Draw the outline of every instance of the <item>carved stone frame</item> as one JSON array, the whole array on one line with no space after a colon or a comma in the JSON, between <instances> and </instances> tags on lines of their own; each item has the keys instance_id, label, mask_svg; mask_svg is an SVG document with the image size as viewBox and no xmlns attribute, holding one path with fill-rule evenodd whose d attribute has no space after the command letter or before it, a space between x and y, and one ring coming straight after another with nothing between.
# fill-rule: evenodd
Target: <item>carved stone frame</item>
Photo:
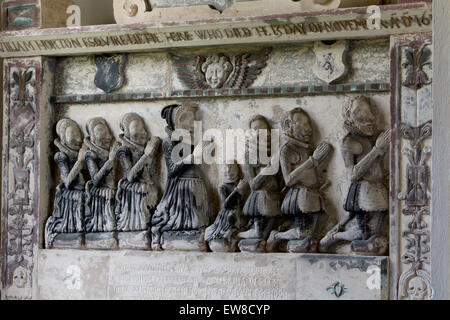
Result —
<instances>
[{"instance_id":1,"label":"carved stone frame","mask_svg":"<svg viewBox=\"0 0 450 320\"><path fill-rule=\"evenodd\" d=\"M391 37L391 126L392 130L390 187L391 193L390 222L390 299L397 299L413 298L408 295L408 284L415 278L422 282L427 291L423 293L425 299L431 299L433 295L429 263L431 230L430 226L431 180L431 145L424 146L432 137L431 92L427 101L428 109L424 108L418 100L420 90L431 90L432 78L423 70L431 66L432 42L432 33L427 33L396 36ZM407 99L408 94L414 94L416 99ZM411 117L415 123L411 123Z\"/></svg>"}]
</instances>

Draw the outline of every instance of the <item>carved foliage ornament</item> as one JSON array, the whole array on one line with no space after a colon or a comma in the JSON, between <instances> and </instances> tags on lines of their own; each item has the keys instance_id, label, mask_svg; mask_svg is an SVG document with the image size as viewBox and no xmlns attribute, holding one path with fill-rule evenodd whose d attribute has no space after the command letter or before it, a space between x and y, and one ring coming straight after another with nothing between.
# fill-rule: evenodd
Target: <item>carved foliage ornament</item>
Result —
<instances>
[{"instance_id":1,"label":"carved foliage ornament","mask_svg":"<svg viewBox=\"0 0 450 320\"><path fill-rule=\"evenodd\" d=\"M430 214L429 203L429 168L427 161L432 153L429 147L423 147L423 141L432 136L432 124L431 121L417 127L412 127L406 124L402 124L401 129L401 134L403 138L409 142L409 148L405 148L403 152L408 159L406 183L407 191L399 194L399 200L405 200L405 206L403 209L403 215L412 217L407 229L402 235L407 242L406 247L406 253L401 257L402 263L410 265L409 269L401 275L399 282L399 298L423 299L432 297L433 292L429 273L423 269L423 264L429 264L430 260L430 232L428 229L428 224L424 221L423 217Z\"/></svg>"},{"instance_id":2,"label":"carved foliage ornament","mask_svg":"<svg viewBox=\"0 0 450 320\"><path fill-rule=\"evenodd\" d=\"M400 133L402 138L408 141L409 146L404 149L403 153L409 161L406 167L406 190L398 195L399 200L405 201L405 205L402 211L403 215L411 217L406 230L401 235L406 240L405 252L401 258L402 263L411 266L400 276L399 283L398 299L408 298L413 300L418 299L431 299L433 295L430 273L424 268L424 264L430 264L430 229L423 216L431 215L429 206L430 200L429 192L430 182L429 175L430 169L427 163L431 155L431 147L424 147L424 141L432 136L432 122L429 121L419 126L413 126L406 124L401 124ZM403 83L404 86L417 91L423 87L432 83L430 76L423 70L426 65L431 69L431 50L426 47L429 43L414 41L404 50L407 62L402 65L406 69L406 79Z\"/></svg>"},{"instance_id":3,"label":"carved foliage ornament","mask_svg":"<svg viewBox=\"0 0 450 320\"><path fill-rule=\"evenodd\" d=\"M36 69L32 67L26 68L12 66L10 70L9 93L9 143L8 156L9 162L5 164L6 172L12 172L13 179L9 180L7 186L8 190L6 203L7 209L7 214L5 218L7 243L6 252L6 277L3 281L7 298L26 299L31 298L29 290L32 264L34 223L31 189L30 185L32 172L35 121L36 110L35 101L36 96L35 79Z\"/></svg>"},{"instance_id":4,"label":"carved foliage ornament","mask_svg":"<svg viewBox=\"0 0 450 320\"><path fill-rule=\"evenodd\" d=\"M429 60L432 54L431 50L425 47L429 44L427 43L419 44L415 43L411 43L411 47L406 48L405 53L407 62L403 64L403 68L407 68L406 73L406 78L403 84L406 87L417 90L422 88L423 86L431 84L432 81L429 78L428 74L424 70L425 66L431 68L432 63Z\"/></svg>"},{"instance_id":5,"label":"carved foliage ornament","mask_svg":"<svg viewBox=\"0 0 450 320\"><path fill-rule=\"evenodd\" d=\"M199 56L195 58L182 56L173 56L174 64L178 78L187 89L220 89L224 88L237 89L247 88L253 83L266 65L271 49L266 50L251 54L248 53L230 56L223 54L217 54L209 56Z\"/></svg>"}]
</instances>

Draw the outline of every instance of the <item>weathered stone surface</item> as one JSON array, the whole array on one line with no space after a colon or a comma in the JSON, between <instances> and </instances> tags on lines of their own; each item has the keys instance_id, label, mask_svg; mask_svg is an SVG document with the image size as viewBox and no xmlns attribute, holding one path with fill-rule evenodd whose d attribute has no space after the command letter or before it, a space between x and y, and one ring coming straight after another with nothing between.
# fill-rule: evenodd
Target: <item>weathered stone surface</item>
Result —
<instances>
[{"instance_id":1,"label":"weathered stone surface","mask_svg":"<svg viewBox=\"0 0 450 320\"><path fill-rule=\"evenodd\" d=\"M297 274L296 289L298 294L297 298L303 299L356 300L388 299L388 257L355 257L335 255L303 255L297 261Z\"/></svg>"},{"instance_id":2,"label":"weathered stone surface","mask_svg":"<svg viewBox=\"0 0 450 320\"><path fill-rule=\"evenodd\" d=\"M37 298L42 299L140 299L338 299L335 294L329 293L328 288L336 282L342 283L347 289L339 299L387 299L387 257L359 257L320 255L225 253L166 252L112 251L77 251L43 250L39 252L38 289Z\"/></svg>"},{"instance_id":3,"label":"weathered stone surface","mask_svg":"<svg viewBox=\"0 0 450 320\"><path fill-rule=\"evenodd\" d=\"M54 250L43 250L39 252L39 257L37 277L37 288L35 288L35 298L40 299L56 299L60 300L69 299L75 300L82 299L106 299L107 297L105 289L108 283L108 269L110 258L106 251Z\"/></svg>"},{"instance_id":4,"label":"weathered stone surface","mask_svg":"<svg viewBox=\"0 0 450 320\"><path fill-rule=\"evenodd\" d=\"M307 237L307 238L300 240L290 240L287 245L288 247L288 251L292 253L314 253L318 252L318 241L314 239L311 239L311 237Z\"/></svg>"},{"instance_id":5,"label":"weathered stone surface","mask_svg":"<svg viewBox=\"0 0 450 320\"><path fill-rule=\"evenodd\" d=\"M56 236L53 242L52 246L53 248L68 249L72 249L81 248L83 244L83 234L79 233L61 233Z\"/></svg>"},{"instance_id":6,"label":"weathered stone surface","mask_svg":"<svg viewBox=\"0 0 450 320\"><path fill-rule=\"evenodd\" d=\"M111 249L113 250L118 248L118 240L117 240L115 232L108 232L104 233L102 232L100 233L90 233L86 234L85 239L85 244L86 248L91 249Z\"/></svg>"},{"instance_id":7,"label":"weathered stone surface","mask_svg":"<svg viewBox=\"0 0 450 320\"><path fill-rule=\"evenodd\" d=\"M266 242L265 240L257 239L244 239L240 241L239 240L238 246L241 252L262 253L266 252Z\"/></svg>"},{"instance_id":8,"label":"weathered stone surface","mask_svg":"<svg viewBox=\"0 0 450 320\"><path fill-rule=\"evenodd\" d=\"M150 249L149 231L138 231L136 232L118 232L119 249L127 249L146 250Z\"/></svg>"},{"instance_id":9,"label":"weathered stone surface","mask_svg":"<svg viewBox=\"0 0 450 320\"><path fill-rule=\"evenodd\" d=\"M351 247L353 252L359 255L370 256L380 255L384 255L388 253L389 243L386 237L378 236L374 236L367 240L356 240L352 243Z\"/></svg>"},{"instance_id":10,"label":"weathered stone surface","mask_svg":"<svg viewBox=\"0 0 450 320\"><path fill-rule=\"evenodd\" d=\"M173 232L164 232L162 235L162 250L189 251L207 251L208 246L204 239L204 233L200 231L196 232L171 231Z\"/></svg>"},{"instance_id":11,"label":"weathered stone surface","mask_svg":"<svg viewBox=\"0 0 450 320\"><path fill-rule=\"evenodd\" d=\"M226 239L218 239L209 241L209 248L214 252L236 252L238 247L237 246L237 240L233 238L230 242Z\"/></svg>"},{"instance_id":12,"label":"weathered stone surface","mask_svg":"<svg viewBox=\"0 0 450 320\"><path fill-rule=\"evenodd\" d=\"M193 19L209 19L221 17L236 17L277 14L283 14L299 12L328 10L337 8L376 5L381 4L381 0L332 0L324 1L304 0L300 1L284 0L279 0L275 1L269 0L146 0L114 0L114 15L117 23L137 23L164 20Z\"/></svg>"},{"instance_id":13,"label":"weathered stone surface","mask_svg":"<svg viewBox=\"0 0 450 320\"><path fill-rule=\"evenodd\" d=\"M315 42L306 43L290 45L278 45L273 48L267 63L252 85L254 87L286 86L301 85L322 84L313 71L315 56L313 51ZM177 76L175 67L170 68L171 60L169 53L129 53L125 75L127 80L121 88L113 93L141 93L159 90L163 91L174 90L182 90L186 88ZM374 40L358 40L350 41L347 56L349 71L338 83L346 83L389 82L389 41L385 39L378 39ZM57 64L58 73L56 73L55 90L55 95L88 94L102 94L102 90L96 87L94 81L97 70L94 59L90 56L59 57ZM199 50L194 51L185 49L176 51L176 54L189 56L218 54L224 51L219 49ZM261 48L249 46L244 50L234 47L228 47L225 52L230 55L260 52Z\"/></svg>"}]
</instances>

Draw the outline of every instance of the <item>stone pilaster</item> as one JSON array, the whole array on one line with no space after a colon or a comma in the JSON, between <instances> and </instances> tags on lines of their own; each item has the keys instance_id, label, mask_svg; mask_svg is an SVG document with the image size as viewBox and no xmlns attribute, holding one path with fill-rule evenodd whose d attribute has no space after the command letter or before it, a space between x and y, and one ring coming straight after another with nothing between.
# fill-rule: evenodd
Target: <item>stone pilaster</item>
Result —
<instances>
[{"instance_id":1,"label":"stone pilaster","mask_svg":"<svg viewBox=\"0 0 450 320\"><path fill-rule=\"evenodd\" d=\"M431 185L432 123L432 55L431 34L405 35L391 38L391 45L392 53L391 58L392 68L391 79L392 83L391 102L391 123L393 131L393 140L391 152L391 249L391 298L404 299L431 299L433 295L430 272L430 243L431 229L430 225Z\"/></svg>"}]
</instances>

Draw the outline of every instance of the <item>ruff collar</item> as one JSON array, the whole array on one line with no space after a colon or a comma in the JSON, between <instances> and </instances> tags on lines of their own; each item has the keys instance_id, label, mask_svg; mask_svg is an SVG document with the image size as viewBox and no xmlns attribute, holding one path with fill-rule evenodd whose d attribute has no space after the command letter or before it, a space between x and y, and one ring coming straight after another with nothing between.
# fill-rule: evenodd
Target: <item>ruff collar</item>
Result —
<instances>
[{"instance_id":1,"label":"ruff collar","mask_svg":"<svg viewBox=\"0 0 450 320\"><path fill-rule=\"evenodd\" d=\"M104 158L108 158L109 156L109 151L96 145L91 141L89 137L86 137L84 140L84 144L86 145L88 149L100 155Z\"/></svg>"},{"instance_id":2,"label":"ruff collar","mask_svg":"<svg viewBox=\"0 0 450 320\"><path fill-rule=\"evenodd\" d=\"M119 134L118 139L119 141L122 145L141 152L143 153L145 150L145 146L142 146L135 143L131 141L122 133L123 134Z\"/></svg>"},{"instance_id":3,"label":"ruff collar","mask_svg":"<svg viewBox=\"0 0 450 320\"><path fill-rule=\"evenodd\" d=\"M283 145L288 144L293 144L298 147L302 148L307 149L309 150L311 146L310 145L310 144L303 142L298 139L286 134L283 134Z\"/></svg>"},{"instance_id":4,"label":"ruff collar","mask_svg":"<svg viewBox=\"0 0 450 320\"><path fill-rule=\"evenodd\" d=\"M59 139L55 139L54 142L55 145L60 151L61 152L69 156L69 158L77 158L79 152L70 148L69 147L64 145Z\"/></svg>"}]
</instances>

